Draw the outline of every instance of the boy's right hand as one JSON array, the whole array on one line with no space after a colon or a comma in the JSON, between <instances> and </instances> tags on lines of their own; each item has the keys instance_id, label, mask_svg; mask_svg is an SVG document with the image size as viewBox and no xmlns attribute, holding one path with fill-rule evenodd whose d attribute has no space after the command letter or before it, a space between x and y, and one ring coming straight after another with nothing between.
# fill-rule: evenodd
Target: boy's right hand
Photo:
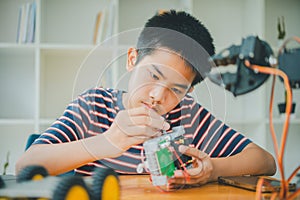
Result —
<instances>
[{"instance_id":1,"label":"boy's right hand","mask_svg":"<svg viewBox=\"0 0 300 200\"><path fill-rule=\"evenodd\" d=\"M153 110L145 107L132 108L134 109L123 110L118 113L114 121L109 130L104 133L105 137L115 146L120 149L124 151L131 147L133 145L139 144L151 138L161 135L161 130L167 130L170 128L170 124L166 122L164 118L158 114Z\"/></svg>"}]
</instances>

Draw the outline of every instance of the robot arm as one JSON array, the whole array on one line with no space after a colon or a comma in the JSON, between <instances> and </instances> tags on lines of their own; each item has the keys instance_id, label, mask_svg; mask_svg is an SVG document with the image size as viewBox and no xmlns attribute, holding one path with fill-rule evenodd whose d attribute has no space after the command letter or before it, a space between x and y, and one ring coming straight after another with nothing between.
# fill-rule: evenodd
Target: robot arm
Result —
<instances>
[{"instance_id":1,"label":"robot arm","mask_svg":"<svg viewBox=\"0 0 300 200\"><path fill-rule=\"evenodd\" d=\"M234 73L227 72L223 73L210 73L208 77L209 77L211 81L223 87L227 90L231 92L236 96L244 94L256 89L264 83L268 79L269 75L265 74L257 73L244 65L244 61L247 60L254 64L271 67L273 63L273 54L272 50L268 44L257 37L253 36L250 36L242 40L242 44L238 46L233 45L217 54L211 57L211 62L216 66L225 66L233 64L236 64L237 68L236 72Z\"/></svg>"}]
</instances>

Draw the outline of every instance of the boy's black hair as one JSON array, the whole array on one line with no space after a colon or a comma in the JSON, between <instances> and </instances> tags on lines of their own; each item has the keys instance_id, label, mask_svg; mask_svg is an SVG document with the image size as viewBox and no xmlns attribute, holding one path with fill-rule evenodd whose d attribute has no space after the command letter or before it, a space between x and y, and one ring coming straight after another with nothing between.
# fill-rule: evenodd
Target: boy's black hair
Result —
<instances>
[{"instance_id":1,"label":"boy's black hair","mask_svg":"<svg viewBox=\"0 0 300 200\"><path fill-rule=\"evenodd\" d=\"M177 13L174 9L169 11L166 11L161 14L157 14L148 20L139 36L137 44L138 55L136 63L138 63L141 59L147 55L151 55L155 50L161 47L164 47L179 54L185 61L188 65L192 67L193 71L196 72L196 76L192 83L192 86L202 81L210 70L210 65L208 61L209 57L215 53L215 48L213 44L213 40L207 28L199 21L188 13L181 11Z\"/></svg>"}]
</instances>

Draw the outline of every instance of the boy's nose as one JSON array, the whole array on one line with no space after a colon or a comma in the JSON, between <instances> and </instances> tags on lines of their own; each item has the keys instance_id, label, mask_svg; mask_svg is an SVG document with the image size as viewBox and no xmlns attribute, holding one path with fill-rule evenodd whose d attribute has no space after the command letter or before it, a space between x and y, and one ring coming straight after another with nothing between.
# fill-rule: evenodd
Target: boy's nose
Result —
<instances>
[{"instance_id":1,"label":"boy's nose","mask_svg":"<svg viewBox=\"0 0 300 200\"><path fill-rule=\"evenodd\" d=\"M152 98L153 99L155 103L159 103L160 104L164 102L165 97L167 94L167 92L168 88L166 86L162 85L154 85L150 91L150 98Z\"/></svg>"}]
</instances>

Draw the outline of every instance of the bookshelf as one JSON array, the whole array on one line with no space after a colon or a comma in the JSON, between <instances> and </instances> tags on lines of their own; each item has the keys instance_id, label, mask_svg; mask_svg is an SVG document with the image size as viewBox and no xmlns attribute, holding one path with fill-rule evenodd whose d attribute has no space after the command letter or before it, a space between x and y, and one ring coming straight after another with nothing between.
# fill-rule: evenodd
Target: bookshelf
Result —
<instances>
[{"instance_id":1,"label":"bookshelf","mask_svg":"<svg viewBox=\"0 0 300 200\"><path fill-rule=\"evenodd\" d=\"M10 151L10 165L7 173L14 173L14 164L24 150L26 140L29 134L42 132L46 128L64 111L66 105L78 94L89 88L103 83L99 80L99 76L103 71L103 66L112 66L101 75L107 78L106 85L125 85L118 79L126 75L125 66L127 48L135 44L136 37L145 21L153 15L159 9L174 9L188 11L203 21L214 37L217 52L227 47L233 43L240 44L241 38L251 34L255 34L269 42L273 49L277 49L276 32L276 24L277 16L285 15L288 35L299 35L300 2L296 0L289 0L285 3L279 0L229 0L225 1L211 0L168 0L164 1L156 0L151 1L129 0L92 0L88 1L80 0L1 0L0 5L0 67L0 90L2 97L0 101L0 132L1 136L0 149L0 174L2 173L7 151ZM269 130L268 107L269 103L270 79L265 84L255 91L236 98L229 93L208 81L196 87L194 94L198 100L218 117L237 130L242 132L259 144L272 152L272 145ZM16 43L19 9L22 4L36 2L36 18L35 39L34 43L24 43L20 44ZM300 159L295 150L300 139L299 131L300 127L300 91L294 90L294 100L297 104L296 109L296 118L291 120L288 142L287 167L287 174L298 164ZM114 39L107 41L98 49L93 42L95 22L98 13L105 8L109 10L112 4L114 8L113 25L111 25L112 35L119 34ZM283 89L281 83L278 79L275 101L275 105L283 100ZM279 135L283 121L275 106L274 113L276 129ZM89 54L89 60L84 60Z\"/></svg>"}]
</instances>

